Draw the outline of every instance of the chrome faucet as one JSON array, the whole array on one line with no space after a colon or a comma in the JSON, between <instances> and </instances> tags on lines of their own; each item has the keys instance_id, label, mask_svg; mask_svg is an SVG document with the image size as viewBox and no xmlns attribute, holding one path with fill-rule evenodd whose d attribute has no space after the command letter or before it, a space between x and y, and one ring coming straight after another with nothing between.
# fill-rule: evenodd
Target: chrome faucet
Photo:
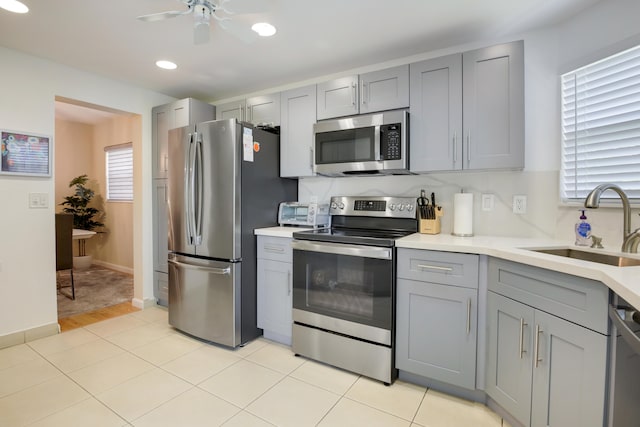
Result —
<instances>
[{"instance_id":1,"label":"chrome faucet","mask_svg":"<svg viewBox=\"0 0 640 427\"><path fill-rule=\"evenodd\" d=\"M610 183L606 183L597 186L589 193L584 203L585 208L598 208L599 206L601 196L604 191L610 189L614 191L620 196L623 206L623 241L621 251L624 252L636 252L640 243L640 228L635 230L632 234L630 225L631 211L630 204L627 196L619 186Z\"/></svg>"}]
</instances>

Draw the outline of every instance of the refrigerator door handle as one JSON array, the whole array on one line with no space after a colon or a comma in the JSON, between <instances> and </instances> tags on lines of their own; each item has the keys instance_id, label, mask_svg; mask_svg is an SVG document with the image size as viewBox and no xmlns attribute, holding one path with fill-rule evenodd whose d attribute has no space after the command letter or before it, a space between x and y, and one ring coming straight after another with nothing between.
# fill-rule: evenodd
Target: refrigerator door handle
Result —
<instances>
[{"instance_id":1,"label":"refrigerator door handle","mask_svg":"<svg viewBox=\"0 0 640 427\"><path fill-rule=\"evenodd\" d=\"M202 235L203 199L203 181L202 136L197 134L196 138L194 162L194 186L193 193L195 197L194 206L194 245L198 246L202 244Z\"/></svg>"},{"instance_id":2,"label":"refrigerator door handle","mask_svg":"<svg viewBox=\"0 0 640 427\"><path fill-rule=\"evenodd\" d=\"M186 204L186 215L188 236L190 245L195 245L196 243L195 238L196 236L195 213L195 157L194 142L197 137L197 132L189 135L190 136L186 170L187 169L186 189L185 194L187 199Z\"/></svg>"},{"instance_id":3,"label":"refrigerator door handle","mask_svg":"<svg viewBox=\"0 0 640 427\"><path fill-rule=\"evenodd\" d=\"M204 271L215 274L226 275L231 275L231 267L221 268L214 268L183 263L173 260L169 259L168 262L170 264L182 268L195 270Z\"/></svg>"}]
</instances>

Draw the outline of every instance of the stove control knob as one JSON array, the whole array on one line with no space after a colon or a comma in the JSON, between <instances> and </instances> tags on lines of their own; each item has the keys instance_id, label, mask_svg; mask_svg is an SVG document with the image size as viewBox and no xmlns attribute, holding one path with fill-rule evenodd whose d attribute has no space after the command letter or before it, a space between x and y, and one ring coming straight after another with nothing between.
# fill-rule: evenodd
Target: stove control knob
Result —
<instances>
[{"instance_id":1,"label":"stove control knob","mask_svg":"<svg viewBox=\"0 0 640 427\"><path fill-rule=\"evenodd\" d=\"M401 204L400 204L398 208L400 211L404 211L405 207L405 205Z\"/></svg>"},{"instance_id":2,"label":"stove control knob","mask_svg":"<svg viewBox=\"0 0 640 427\"><path fill-rule=\"evenodd\" d=\"M344 203L340 202L339 205L339 207L341 210L345 208L345 207Z\"/></svg>"},{"instance_id":3,"label":"stove control knob","mask_svg":"<svg viewBox=\"0 0 640 427\"><path fill-rule=\"evenodd\" d=\"M414 207L412 204L407 204L407 209L409 212L413 211Z\"/></svg>"},{"instance_id":4,"label":"stove control knob","mask_svg":"<svg viewBox=\"0 0 640 427\"><path fill-rule=\"evenodd\" d=\"M392 211L395 211L396 207L396 205L392 203L389 205L389 209Z\"/></svg>"},{"instance_id":5,"label":"stove control knob","mask_svg":"<svg viewBox=\"0 0 640 427\"><path fill-rule=\"evenodd\" d=\"M335 209L334 210L338 208L336 207L338 207L336 202L331 202L331 206L330 204L331 209Z\"/></svg>"}]
</instances>

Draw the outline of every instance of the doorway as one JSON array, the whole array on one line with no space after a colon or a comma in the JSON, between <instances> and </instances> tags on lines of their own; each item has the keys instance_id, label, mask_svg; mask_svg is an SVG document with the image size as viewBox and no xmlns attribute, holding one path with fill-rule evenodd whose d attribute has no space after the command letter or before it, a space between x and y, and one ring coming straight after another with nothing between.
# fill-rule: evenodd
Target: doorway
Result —
<instances>
[{"instance_id":1,"label":"doorway","mask_svg":"<svg viewBox=\"0 0 640 427\"><path fill-rule=\"evenodd\" d=\"M99 210L93 219L104 224L94 229L95 233L85 240L76 238L73 242L75 261L80 254L91 257L88 265L83 266L74 261L73 272L76 299L67 298L70 293L71 275L69 271L56 272L56 280L59 287L58 296L58 319L120 305L130 305L133 297L134 269L133 239L134 231L133 202L135 195L132 190L130 198L115 198L107 192L110 169L106 162L107 154L115 147L132 146L133 142L141 139L141 119L139 115L115 110L66 98L56 97L55 106L55 166L54 173L56 214L63 211L65 198L75 194L78 186L69 184L77 177L86 175L88 179L84 185L95 193L88 205ZM132 169L130 185L132 189L134 174ZM133 150L131 150L131 168L133 168Z\"/></svg>"}]
</instances>

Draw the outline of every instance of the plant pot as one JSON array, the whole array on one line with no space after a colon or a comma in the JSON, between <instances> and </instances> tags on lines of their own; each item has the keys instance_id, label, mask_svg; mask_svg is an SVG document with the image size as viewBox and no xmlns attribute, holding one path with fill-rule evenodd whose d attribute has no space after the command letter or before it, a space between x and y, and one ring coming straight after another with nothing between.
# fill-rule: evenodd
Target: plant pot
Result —
<instances>
[{"instance_id":1,"label":"plant pot","mask_svg":"<svg viewBox=\"0 0 640 427\"><path fill-rule=\"evenodd\" d=\"M75 270L79 270L88 269L92 264L92 257L91 255L88 255L84 256L74 256L73 259L73 267Z\"/></svg>"}]
</instances>

